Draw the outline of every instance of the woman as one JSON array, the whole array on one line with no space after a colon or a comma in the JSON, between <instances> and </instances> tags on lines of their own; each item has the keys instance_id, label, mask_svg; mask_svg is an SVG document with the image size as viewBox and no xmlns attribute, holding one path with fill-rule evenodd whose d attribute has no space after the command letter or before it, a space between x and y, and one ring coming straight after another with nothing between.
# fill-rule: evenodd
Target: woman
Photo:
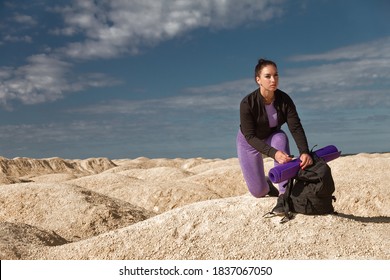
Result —
<instances>
[{"instance_id":1,"label":"woman","mask_svg":"<svg viewBox=\"0 0 390 280\"><path fill-rule=\"evenodd\" d=\"M280 127L286 122L300 152L301 168L305 168L313 163L312 159L309 154L308 142L293 101L286 93L278 89L278 84L279 78L276 63L270 60L260 59L255 68L255 80L259 88L249 94L241 101L240 108L240 129L237 136L237 147L238 157L245 181L251 194L256 197L273 196L283 195L287 181L281 182L278 191L273 185L270 180L266 177L264 171L263 154L273 158L276 165L287 163L293 159L290 155L288 137ZM283 208L279 199L277 204L273 210L274 213L283 213Z\"/></svg>"}]
</instances>

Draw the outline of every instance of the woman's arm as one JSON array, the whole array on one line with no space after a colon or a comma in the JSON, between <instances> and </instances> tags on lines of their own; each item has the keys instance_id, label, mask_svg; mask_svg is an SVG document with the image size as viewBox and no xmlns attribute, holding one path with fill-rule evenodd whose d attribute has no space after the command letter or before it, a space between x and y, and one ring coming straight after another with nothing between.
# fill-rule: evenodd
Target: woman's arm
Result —
<instances>
[{"instance_id":1,"label":"woman's arm","mask_svg":"<svg viewBox=\"0 0 390 280\"><path fill-rule=\"evenodd\" d=\"M256 129L257 125L255 118L252 113L248 102L245 98L240 105L240 125L241 131L249 144L261 153L271 157L275 159L275 155L277 151L276 149L272 147L256 136Z\"/></svg>"}]
</instances>

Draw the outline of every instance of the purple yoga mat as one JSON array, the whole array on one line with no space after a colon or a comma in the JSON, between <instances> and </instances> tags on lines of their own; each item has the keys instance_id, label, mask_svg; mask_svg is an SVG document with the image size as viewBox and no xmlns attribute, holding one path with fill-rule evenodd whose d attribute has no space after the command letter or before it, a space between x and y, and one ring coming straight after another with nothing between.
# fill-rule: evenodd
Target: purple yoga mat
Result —
<instances>
[{"instance_id":1,"label":"purple yoga mat","mask_svg":"<svg viewBox=\"0 0 390 280\"><path fill-rule=\"evenodd\" d=\"M270 180L274 183L278 183L289 179L295 177L298 172L300 168L300 160L301 159L297 158L287 163L282 164L275 167L270 170L268 176ZM328 162L339 157L341 153L335 146L330 145L315 151L314 152L317 156L323 159Z\"/></svg>"}]
</instances>

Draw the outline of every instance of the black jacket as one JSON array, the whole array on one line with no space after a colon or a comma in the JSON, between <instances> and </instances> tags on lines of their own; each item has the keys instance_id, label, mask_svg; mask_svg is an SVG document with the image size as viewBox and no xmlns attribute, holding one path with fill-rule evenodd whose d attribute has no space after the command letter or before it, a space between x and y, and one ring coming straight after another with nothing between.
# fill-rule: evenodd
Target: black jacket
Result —
<instances>
[{"instance_id":1,"label":"black jacket","mask_svg":"<svg viewBox=\"0 0 390 280\"><path fill-rule=\"evenodd\" d=\"M265 108L264 99L260 92L259 88L245 97L243 99L240 104L240 129L249 144L261 153L274 158L277 150L265 143L265 139L278 129L285 123L287 123L289 129L297 145L300 154L305 153L309 153L308 142L295 106L291 98L284 92L278 89L275 92L274 106L277 112L278 120L278 124L277 128L270 128L267 113Z\"/></svg>"}]
</instances>

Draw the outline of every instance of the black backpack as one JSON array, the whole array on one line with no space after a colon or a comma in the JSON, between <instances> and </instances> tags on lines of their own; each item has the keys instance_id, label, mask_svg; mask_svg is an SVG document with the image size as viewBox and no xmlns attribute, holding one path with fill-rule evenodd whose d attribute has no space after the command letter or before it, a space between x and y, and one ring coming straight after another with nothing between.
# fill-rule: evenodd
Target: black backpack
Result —
<instances>
[{"instance_id":1,"label":"black backpack","mask_svg":"<svg viewBox=\"0 0 390 280\"><path fill-rule=\"evenodd\" d=\"M293 217L293 213L299 213L308 215L312 215L335 214L333 203L337 199L333 195L335 188L334 180L331 173L331 169L325 161L314 153L310 153L313 160L313 164L303 170L301 168L295 177L289 180L286 189L283 202L285 215L281 222L285 222L289 220Z\"/></svg>"}]
</instances>

